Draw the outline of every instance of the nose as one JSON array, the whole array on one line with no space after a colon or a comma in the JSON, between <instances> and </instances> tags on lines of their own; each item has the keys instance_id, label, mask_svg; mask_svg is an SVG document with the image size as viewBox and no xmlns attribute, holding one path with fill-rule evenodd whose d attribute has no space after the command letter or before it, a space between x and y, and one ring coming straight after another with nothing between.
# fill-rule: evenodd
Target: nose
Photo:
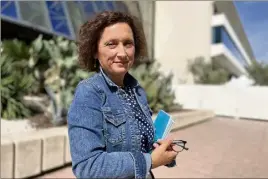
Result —
<instances>
[{"instance_id":1,"label":"nose","mask_svg":"<svg viewBox=\"0 0 268 179\"><path fill-rule=\"evenodd\" d=\"M122 58L126 58L127 56L126 50L123 44L122 44L118 45L118 47L117 56Z\"/></svg>"}]
</instances>

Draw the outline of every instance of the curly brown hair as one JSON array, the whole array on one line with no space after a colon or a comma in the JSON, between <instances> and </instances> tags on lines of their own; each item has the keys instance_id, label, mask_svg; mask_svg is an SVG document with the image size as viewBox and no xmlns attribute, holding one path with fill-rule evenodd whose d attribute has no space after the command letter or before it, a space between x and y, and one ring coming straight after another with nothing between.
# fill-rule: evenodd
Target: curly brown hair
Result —
<instances>
[{"instance_id":1,"label":"curly brown hair","mask_svg":"<svg viewBox=\"0 0 268 179\"><path fill-rule=\"evenodd\" d=\"M135 64L140 63L142 58L144 58L148 56L147 50L147 46L143 28L139 20L135 17L129 14L120 12L105 11L95 15L95 17L89 20L81 26L79 33L78 44L78 52L79 58L78 58L80 66L84 69L88 71L99 71L99 65L98 60L94 58L98 48L98 43L100 39L104 29L108 26L121 22L127 23L131 28L133 33L135 44Z\"/></svg>"}]
</instances>

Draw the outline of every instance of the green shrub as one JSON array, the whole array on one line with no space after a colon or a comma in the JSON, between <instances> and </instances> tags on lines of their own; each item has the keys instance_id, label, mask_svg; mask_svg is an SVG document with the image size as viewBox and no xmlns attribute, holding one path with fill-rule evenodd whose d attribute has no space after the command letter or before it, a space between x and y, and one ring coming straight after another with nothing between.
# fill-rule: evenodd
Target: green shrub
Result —
<instances>
[{"instance_id":1,"label":"green shrub","mask_svg":"<svg viewBox=\"0 0 268 179\"><path fill-rule=\"evenodd\" d=\"M153 112L157 112L162 109L168 112L176 110L180 110L182 107L181 105L174 102L175 98L175 94L172 90L172 79L173 75L171 74L167 76L165 76L158 70L160 65L154 61L152 63L144 64L142 64L136 67L131 69L130 72L138 81L140 84L145 90L147 94L147 97L149 105Z\"/></svg>"},{"instance_id":2,"label":"green shrub","mask_svg":"<svg viewBox=\"0 0 268 179\"><path fill-rule=\"evenodd\" d=\"M230 74L227 70L223 68L213 60L210 62L205 62L204 58L199 57L190 62L189 65L189 71L193 74L194 78L194 82L198 84L222 84L227 82L228 80L229 82Z\"/></svg>"},{"instance_id":3,"label":"green shrub","mask_svg":"<svg viewBox=\"0 0 268 179\"><path fill-rule=\"evenodd\" d=\"M251 78L255 81L255 85L267 86L268 84L268 63L254 61L252 64L247 67L247 69Z\"/></svg>"},{"instance_id":4,"label":"green shrub","mask_svg":"<svg viewBox=\"0 0 268 179\"><path fill-rule=\"evenodd\" d=\"M21 102L24 95L29 93L33 84L34 84L34 79L32 75L27 73L27 69L20 67L25 65L23 58L13 58L6 54L1 54L0 60L1 66L1 83L0 87L1 93L1 117L8 119L12 119L16 118L27 117L31 115L31 111Z\"/></svg>"}]
</instances>

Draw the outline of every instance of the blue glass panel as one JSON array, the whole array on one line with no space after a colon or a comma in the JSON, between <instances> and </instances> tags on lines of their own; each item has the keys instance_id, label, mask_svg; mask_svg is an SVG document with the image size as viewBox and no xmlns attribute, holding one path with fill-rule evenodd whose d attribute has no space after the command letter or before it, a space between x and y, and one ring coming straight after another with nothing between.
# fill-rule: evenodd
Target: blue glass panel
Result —
<instances>
[{"instance_id":1,"label":"blue glass panel","mask_svg":"<svg viewBox=\"0 0 268 179\"><path fill-rule=\"evenodd\" d=\"M18 19L18 16L16 8L15 3L14 1L1 1L1 14L8 16L12 18Z\"/></svg>"},{"instance_id":2,"label":"blue glass panel","mask_svg":"<svg viewBox=\"0 0 268 179\"><path fill-rule=\"evenodd\" d=\"M71 36L70 30L68 24L68 20L66 16L65 15L64 9L63 5L61 1L46 1L47 9L48 7L49 16L52 26L53 30L56 32L58 32L64 34L68 36Z\"/></svg>"},{"instance_id":3,"label":"blue glass panel","mask_svg":"<svg viewBox=\"0 0 268 179\"><path fill-rule=\"evenodd\" d=\"M223 27L222 30L222 41L225 45L238 60L244 65L245 65L245 61L242 55L236 46L233 41L230 37L226 30Z\"/></svg>"},{"instance_id":4,"label":"blue glass panel","mask_svg":"<svg viewBox=\"0 0 268 179\"><path fill-rule=\"evenodd\" d=\"M83 12L84 16L84 20L86 20L91 16L95 14L92 2L90 1L76 1L77 5L78 5L80 10Z\"/></svg>"},{"instance_id":5,"label":"blue glass panel","mask_svg":"<svg viewBox=\"0 0 268 179\"><path fill-rule=\"evenodd\" d=\"M107 10L105 6L104 1L94 1L97 6L98 12L104 11Z\"/></svg>"},{"instance_id":6,"label":"blue glass panel","mask_svg":"<svg viewBox=\"0 0 268 179\"><path fill-rule=\"evenodd\" d=\"M213 28L213 35L212 42L213 44L218 43L223 43L228 49L239 61L241 63L245 66L247 65L245 59L230 36L226 30L223 26L218 26Z\"/></svg>"},{"instance_id":7,"label":"blue glass panel","mask_svg":"<svg viewBox=\"0 0 268 179\"><path fill-rule=\"evenodd\" d=\"M109 11L110 9L111 11L115 10L115 9L114 5L112 1L106 1L106 3Z\"/></svg>"}]
</instances>

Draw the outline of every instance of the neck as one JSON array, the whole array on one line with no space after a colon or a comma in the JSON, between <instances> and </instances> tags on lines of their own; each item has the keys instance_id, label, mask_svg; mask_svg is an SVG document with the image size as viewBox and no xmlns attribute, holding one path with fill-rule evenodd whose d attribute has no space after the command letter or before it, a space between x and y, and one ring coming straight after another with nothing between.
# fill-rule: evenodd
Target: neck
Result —
<instances>
[{"instance_id":1,"label":"neck","mask_svg":"<svg viewBox=\"0 0 268 179\"><path fill-rule=\"evenodd\" d=\"M108 77L109 77L111 81L115 83L117 86L122 87L124 86L124 80L125 74L121 75L115 75L108 73L110 72L104 71Z\"/></svg>"},{"instance_id":2,"label":"neck","mask_svg":"<svg viewBox=\"0 0 268 179\"><path fill-rule=\"evenodd\" d=\"M109 75L108 73L108 76L114 83L120 87L123 87L124 85L124 76L120 75L121 76L117 75Z\"/></svg>"}]
</instances>

